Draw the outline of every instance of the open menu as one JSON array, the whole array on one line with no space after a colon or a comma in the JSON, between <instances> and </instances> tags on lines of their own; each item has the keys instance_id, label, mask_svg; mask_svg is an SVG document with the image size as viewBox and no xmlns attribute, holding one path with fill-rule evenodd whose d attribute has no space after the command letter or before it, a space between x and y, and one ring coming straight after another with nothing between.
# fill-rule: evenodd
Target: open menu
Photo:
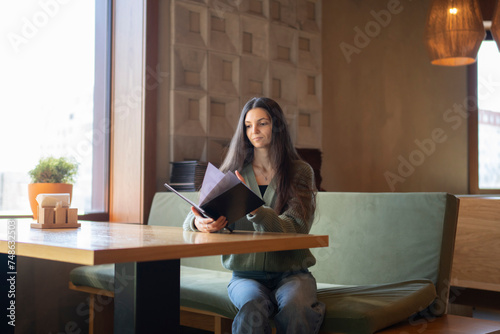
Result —
<instances>
[{"instance_id":1,"label":"open menu","mask_svg":"<svg viewBox=\"0 0 500 334\"><path fill-rule=\"evenodd\" d=\"M237 177L233 172L229 171L225 174L209 162L200 191L199 205L195 204L167 184L165 184L166 187L177 194L197 209L202 214L215 220L221 216L225 216L229 225L235 222L242 217L264 204L264 201L242 182Z\"/></svg>"}]
</instances>

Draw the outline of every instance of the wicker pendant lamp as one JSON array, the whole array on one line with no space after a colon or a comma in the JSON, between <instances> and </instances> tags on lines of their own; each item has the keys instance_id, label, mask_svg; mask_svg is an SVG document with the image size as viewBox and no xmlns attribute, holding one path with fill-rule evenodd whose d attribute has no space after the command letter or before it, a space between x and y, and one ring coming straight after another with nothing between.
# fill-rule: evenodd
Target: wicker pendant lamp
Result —
<instances>
[{"instance_id":1,"label":"wicker pendant lamp","mask_svg":"<svg viewBox=\"0 0 500 334\"><path fill-rule=\"evenodd\" d=\"M427 48L432 64L436 65L451 66L457 66L470 64L475 62L480 45L485 36L485 32L481 12L477 0L432 0L428 15L425 35Z\"/></svg>"},{"instance_id":2,"label":"wicker pendant lamp","mask_svg":"<svg viewBox=\"0 0 500 334\"><path fill-rule=\"evenodd\" d=\"M493 37L496 42L497 46L500 52L500 0L498 0L495 11L494 12L492 20L491 31Z\"/></svg>"}]
</instances>

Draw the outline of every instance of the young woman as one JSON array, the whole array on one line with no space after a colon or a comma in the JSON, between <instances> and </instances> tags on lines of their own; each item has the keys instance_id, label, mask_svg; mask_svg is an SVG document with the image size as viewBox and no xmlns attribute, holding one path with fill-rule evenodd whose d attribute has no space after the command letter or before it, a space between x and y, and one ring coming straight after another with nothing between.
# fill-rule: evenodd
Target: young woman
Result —
<instances>
[{"instance_id":1,"label":"young woman","mask_svg":"<svg viewBox=\"0 0 500 334\"><path fill-rule=\"evenodd\" d=\"M193 207L184 223L184 228L191 231L214 232L224 228L229 223L233 223L236 230L291 233L309 233L314 216L316 192L312 168L299 157L292 143L283 111L276 102L268 98L252 98L243 108L236 131L233 137L226 157L219 170L225 172L231 170L256 193L262 197L266 204L235 222L227 222L224 216L216 220L205 218ZM307 268L315 264L315 258L308 249L288 251L225 255L222 260L224 267L233 271L233 276L228 286L229 297L239 311L233 322L232 333L272 333L269 319L273 318L278 333L318 333L324 316L325 306L316 298L316 281Z\"/></svg>"}]
</instances>

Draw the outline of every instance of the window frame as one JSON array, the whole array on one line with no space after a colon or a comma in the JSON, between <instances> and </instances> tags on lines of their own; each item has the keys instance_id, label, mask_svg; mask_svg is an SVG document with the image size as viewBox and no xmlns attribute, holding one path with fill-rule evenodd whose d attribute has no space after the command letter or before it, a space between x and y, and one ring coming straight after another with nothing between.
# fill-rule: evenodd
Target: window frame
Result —
<instances>
[{"instance_id":1,"label":"window frame","mask_svg":"<svg viewBox=\"0 0 500 334\"><path fill-rule=\"evenodd\" d=\"M113 18L112 0L95 0L96 15L95 34L95 72L94 76L95 80L94 91L94 119L93 126L94 134L93 139L100 142L104 145L97 145L93 150L92 208L95 203L104 203L104 212L92 212L79 216L79 219L85 220L102 221L109 221L110 161L110 134L111 100L112 36L112 16ZM102 191L102 184L104 184L104 191Z\"/></svg>"},{"instance_id":2,"label":"window frame","mask_svg":"<svg viewBox=\"0 0 500 334\"><path fill-rule=\"evenodd\" d=\"M473 64L469 65L467 69L468 93L469 100L468 107L468 142L469 186L469 194L500 194L500 189L485 189L479 188L479 161L478 157L479 149L478 144L479 124L478 116L479 112L478 103L478 91L477 87L478 83L478 74L477 61ZM490 30L487 30L485 40L493 40Z\"/></svg>"}]
</instances>

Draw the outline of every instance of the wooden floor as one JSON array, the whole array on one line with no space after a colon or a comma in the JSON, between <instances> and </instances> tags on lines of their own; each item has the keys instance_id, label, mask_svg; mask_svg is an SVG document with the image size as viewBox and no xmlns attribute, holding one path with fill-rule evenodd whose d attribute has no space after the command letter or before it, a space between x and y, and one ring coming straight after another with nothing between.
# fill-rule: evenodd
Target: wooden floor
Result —
<instances>
[{"instance_id":1,"label":"wooden floor","mask_svg":"<svg viewBox=\"0 0 500 334\"><path fill-rule=\"evenodd\" d=\"M384 334L465 334L500 334L500 322L452 315L445 315L441 317L427 320L425 319L421 319L412 324L407 323L394 326L377 333Z\"/></svg>"},{"instance_id":2,"label":"wooden floor","mask_svg":"<svg viewBox=\"0 0 500 334\"><path fill-rule=\"evenodd\" d=\"M375 334L500 334L500 322L453 315L444 315L444 316L427 321L421 320L417 321L411 325L407 323L391 327ZM182 328L181 334L204 334L211 333L213 332L187 328Z\"/></svg>"}]
</instances>

